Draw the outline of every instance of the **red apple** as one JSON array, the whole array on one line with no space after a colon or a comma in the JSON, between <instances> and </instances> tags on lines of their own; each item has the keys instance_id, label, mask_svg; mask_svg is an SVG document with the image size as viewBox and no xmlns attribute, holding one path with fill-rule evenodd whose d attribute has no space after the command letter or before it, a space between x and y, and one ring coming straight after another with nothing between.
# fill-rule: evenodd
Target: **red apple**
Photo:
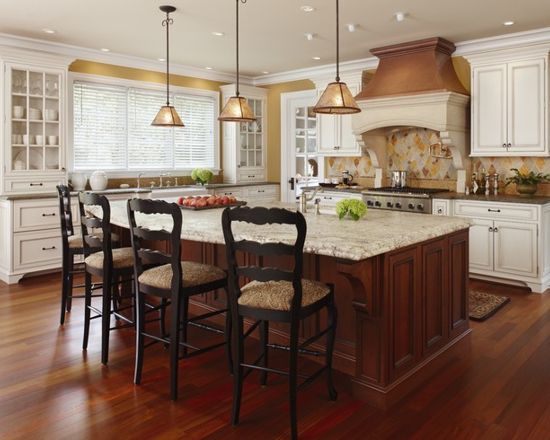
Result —
<instances>
[{"instance_id":1,"label":"red apple","mask_svg":"<svg viewBox=\"0 0 550 440\"><path fill-rule=\"evenodd\" d=\"M178 206L179 205L183 205L184 199L184 197L179 197L177 201Z\"/></svg>"}]
</instances>

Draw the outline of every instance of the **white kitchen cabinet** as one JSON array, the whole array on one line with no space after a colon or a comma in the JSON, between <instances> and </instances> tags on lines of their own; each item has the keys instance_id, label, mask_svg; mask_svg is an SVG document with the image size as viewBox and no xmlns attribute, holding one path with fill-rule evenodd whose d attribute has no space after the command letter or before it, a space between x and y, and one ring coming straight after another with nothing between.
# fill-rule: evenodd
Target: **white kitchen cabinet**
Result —
<instances>
[{"instance_id":1,"label":"white kitchen cabinet","mask_svg":"<svg viewBox=\"0 0 550 440\"><path fill-rule=\"evenodd\" d=\"M352 130L352 115L325 115L317 114L318 134L318 154L321 156L361 156L362 153L361 148ZM348 78L342 78L354 96L358 94L361 90L361 75L355 75ZM333 80L316 81L317 95L320 97L329 82L334 81Z\"/></svg>"},{"instance_id":2,"label":"white kitchen cabinet","mask_svg":"<svg viewBox=\"0 0 550 440\"><path fill-rule=\"evenodd\" d=\"M441 199L433 199L432 202L432 214L435 215L445 216L452 215L451 210L451 200Z\"/></svg>"},{"instance_id":3,"label":"white kitchen cabinet","mask_svg":"<svg viewBox=\"0 0 550 440\"><path fill-rule=\"evenodd\" d=\"M549 156L548 127L549 123L547 106L548 98L548 50L542 52L513 54L506 52L500 56L493 54L488 58L476 55L468 57L472 67L471 156Z\"/></svg>"},{"instance_id":4,"label":"white kitchen cabinet","mask_svg":"<svg viewBox=\"0 0 550 440\"><path fill-rule=\"evenodd\" d=\"M343 191L337 192L324 191L318 193L315 198L319 198L320 200L321 208L328 206L333 208L340 200L347 199L353 199L362 200L362 196L361 193L353 192L341 192Z\"/></svg>"},{"instance_id":5,"label":"white kitchen cabinet","mask_svg":"<svg viewBox=\"0 0 550 440\"><path fill-rule=\"evenodd\" d=\"M247 86L240 86L240 95L246 98L256 118L254 122L245 123L223 122L223 171L224 183L261 182L267 180L266 165L267 127L267 90L262 88ZM222 102L225 103L230 97L235 95L235 84L221 86L222 96Z\"/></svg>"},{"instance_id":6,"label":"white kitchen cabinet","mask_svg":"<svg viewBox=\"0 0 550 440\"><path fill-rule=\"evenodd\" d=\"M502 203L467 200L454 200L452 210L454 216L468 217L471 221L469 246L470 250L470 277L493 280L501 282L520 282L530 287L532 291L541 293L550 287L550 254L547 250L550 239L550 204L540 205L521 203Z\"/></svg>"},{"instance_id":7,"label":"white kitchen cabinet","mask_svg":"<svg viewBox=\"0 0 550 440\"><path fill-rule=\"evenodd\" d=\"M4 127L2 138L1 194L21 194L53 191L58 183L66 182L65 160L66 148L66 121L67 117L66 84L67 70L71 59L64 57L4 47L0 49L0 59L2 66L2 83L1 92Z\"/></svg>"},{"instance_id":8,"label":"white kitchen cabinet","mask_svg":"<svg viewBox=\"0 0 550 440\"><path fill-rule=\"evenodd\" d=\"M275 202L280 200L280 187L276 184L267 184L265 185L239 186L231 187L215 188L212 193L216 195L221 195L234 196L239 200L243 200L258 204L259 203L268 203Z\"/></svg>"}]
</instances>

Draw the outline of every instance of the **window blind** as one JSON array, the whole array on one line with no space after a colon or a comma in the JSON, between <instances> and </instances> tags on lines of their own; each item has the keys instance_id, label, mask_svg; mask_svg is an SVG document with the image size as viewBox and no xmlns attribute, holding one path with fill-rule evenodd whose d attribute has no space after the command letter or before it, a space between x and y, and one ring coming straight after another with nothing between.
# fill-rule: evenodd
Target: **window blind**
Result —
<instances>
[{"instance_id":1,"label":"window blind","mask_svg":"<svg viewBox=\"0 0 550 440\"><path fill-rule=\"evenodd\" d=\"M126 126L127 94L125 88L120 87L85 83L74 83L74 138L73 142L74 166L75 170L88 169L99 169L114 170L126 168Z\"/></svg>"},{"instance_id":2,"label":"window blind","mask_svg":"<svg viewBox=\"0 0 550 440\"><path fill-rule=\"evenodd\" d=\"M102 169L124 171L154 169L189 169L197 167L214 168L216 164L216 155L215 130L217 122L216 98L210 96L175 93L170 98L184 122L185 127L176 129L150 126L151 122L162 105L165 105L166 96L162 91L130 87L115 86L79 81L74 83L74 170Z\"/></svg>"}]
</instances>

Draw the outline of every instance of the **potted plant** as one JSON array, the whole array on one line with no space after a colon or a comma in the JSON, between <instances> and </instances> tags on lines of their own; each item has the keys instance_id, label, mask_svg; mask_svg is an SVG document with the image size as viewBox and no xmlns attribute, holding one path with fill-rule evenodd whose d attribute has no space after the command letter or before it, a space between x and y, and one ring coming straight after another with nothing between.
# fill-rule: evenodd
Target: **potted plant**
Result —
<instances>
[{"instance_id":1,"label":"potted plant","mask_svg":"<svg viewBox=\"0 0 550 440\"><path fill-rule=\"evenodd\" d=\"M536 173L532 171L525 174L521 172L516 168L511 169L515 174L515 175L506 179L506 186L512 183L516 183L516 190L520 195L528 197L533 195L536 193L538 184L544 182L550 182L550 175L548 174Z\"/></svg>"},{"instance_id":2,"label":"potted plant","mask_svg":"<svg viewBox=\"0 0 550 440\"><path fill-rule=\"evenodd\" d=\"M213 177L213 173L209 170L207 169L197 168L193 170L191 174L191 178L194 180L196 184L204 185L208 183L212 178Z\"/></svg>"}]
</instances>

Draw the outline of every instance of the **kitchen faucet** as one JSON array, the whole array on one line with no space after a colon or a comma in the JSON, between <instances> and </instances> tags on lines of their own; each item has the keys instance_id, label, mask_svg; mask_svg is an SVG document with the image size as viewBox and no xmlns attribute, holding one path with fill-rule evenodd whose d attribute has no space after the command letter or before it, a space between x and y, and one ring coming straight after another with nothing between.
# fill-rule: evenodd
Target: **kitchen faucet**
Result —
<instances>
[{"instance_id":1,"label":"kitchen faucet","mask_svg":"<svg viewBox=\"0 0 550 440\"><path fill-rule=\"evenodd\" d=\"M307 213L307 202L314 200L314 199L318 192L322 192L324 190L321 188L316 188L313 192L309 197L307 196L306 191L302 191L302 192L299 198L299 211L302 213ZM315 200L316 204L317 205L319 205L320 201ZM319 206L317 206L317 211L319 208Z\"/></svg>"},{"instance_id":2,"label":"kitchen faucet","mask_svg":"<svg viewBox=\"0 0 550 440\"><path fill-rule=\"evenodd\" d=\"M138 173L137 178L137 189L141 189L141 183L140 181L141 177L146 173L140 172L142 173Z\"/></svg>"},{"instance_id":3,"label":"kitchen faucet","mask_svg":"<svg viewBox=\"0 0 550 440\"><path fill-rule=\"evenodd\" d=\"M168 173L161 173L159 176L159 187L162 188L163 186L163 177L167 177L171 176L171 173L167 172Z\"/></svg>"}]
</instances>

